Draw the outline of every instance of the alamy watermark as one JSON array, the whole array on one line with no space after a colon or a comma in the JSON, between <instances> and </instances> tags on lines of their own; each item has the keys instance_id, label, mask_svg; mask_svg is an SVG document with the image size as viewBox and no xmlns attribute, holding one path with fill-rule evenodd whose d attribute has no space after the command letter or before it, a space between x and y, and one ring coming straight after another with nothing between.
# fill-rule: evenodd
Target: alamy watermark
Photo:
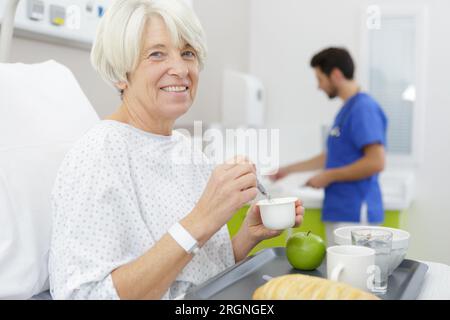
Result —
<instances>
[{"instance_id":1,"label":"alamy watermark","mask_svg":"<svg viewBox=\"0 0 450 320\"><path fill-rule=\"evenodd\" d=\"M243 156L255 164L262 175L273 174L278 170L279 166L280 134L279 129L275 129L237 128L233 129L228 128L208 128L204 131L202 121L195 121L193 133L186 129L177 129L177 131L183 134L188 140L189 144L180 144L171 155L171 159L174 164L193 164L195 165L204 164L205 160L204 155L205 155L209 164L216 165L232 161L237 156Z\"/></svg>"},{"instance_id":2,"label":"alamy watermark","mask_svg":"<svg viewBox=\"0 0 450 320\"><path fill-rule=\"evenodd\" d=\"M81 10L80 6L76 5L71 5L67 7L66 12L66 25L68 29L75 30L79 30L81 27Z\"/></svg>"},{"instance_id":3,"label":"alamy watermark","mask_svg":"<svg viewBox=\"0 0 450 320\"><path fill-rule=\"evenodd\" d=\"M381 8L377 5L370 5L369 7L368 5L366 12L367 14L366 25L369 30L380 30L381 28Z\"/></svg>"}]
</instances>

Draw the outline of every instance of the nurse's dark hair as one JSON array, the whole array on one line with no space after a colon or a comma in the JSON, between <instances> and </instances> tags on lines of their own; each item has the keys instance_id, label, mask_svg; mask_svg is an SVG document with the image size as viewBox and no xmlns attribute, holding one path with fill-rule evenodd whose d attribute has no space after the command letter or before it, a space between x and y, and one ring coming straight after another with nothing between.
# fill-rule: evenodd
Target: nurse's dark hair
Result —
<instances>
[{"instance_id":1,"label":"nurse's dark hair","mask_svg":"<svg viewBox=\"0 0 450 320\"><path fill-rule=\"evenodd\" d=\"M346 49L342 48L330 47L319 52L312 57L310 65L314 68L318 67L322 72L328 76L329 76L335 67L340 70L346 78L350 80L353 79L355 66L350 53Z\"/></svg>"}]
</instances>

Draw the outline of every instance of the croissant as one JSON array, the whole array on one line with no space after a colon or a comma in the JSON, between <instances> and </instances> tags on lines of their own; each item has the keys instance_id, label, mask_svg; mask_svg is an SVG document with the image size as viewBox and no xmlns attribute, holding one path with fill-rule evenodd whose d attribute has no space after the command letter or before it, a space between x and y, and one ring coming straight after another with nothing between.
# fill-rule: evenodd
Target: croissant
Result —
<instances>
[{"instance_id":1,"label":"croissant","mask_svg":"<svg viewBox=\"0 0 450 320\"><path fill-rule=\"evenodd\" d=\"M340 282L336 282L321 278L299 274L291 274L273 278L269 281L255 290L253 297L254 300L381 300L374 295L352 287L351 286Z\"/></svg>"}]
</instances>

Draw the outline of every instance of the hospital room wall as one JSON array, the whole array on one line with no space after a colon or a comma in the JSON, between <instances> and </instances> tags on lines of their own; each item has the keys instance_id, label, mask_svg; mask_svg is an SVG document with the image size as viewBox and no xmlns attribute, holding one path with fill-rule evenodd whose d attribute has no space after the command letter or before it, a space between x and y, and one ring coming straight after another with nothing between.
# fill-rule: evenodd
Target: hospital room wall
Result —
<instances>
[{"instance_id":1,"label":"hospital room wall","mask_svg":"<svg viewBox=\"0 0 450 320\"><path fill-rule=\"evenodd\" d=\"M249 64L249 41L250 25L249 21L250 13L250 1L234 0L220 1L222 0L193 0L193 7L201 22L205 30L207 39L208 51L208 56L205 67L200 76L200 82L196 100L193 105L191 111L179 119L178 124L183 125L191 125L194 120L201 120L207 125L213 123L219 122L221 117L222 86L223 72L226 68L242 72L248 72Z\"/></svg>"},{"instance_id":2,"label":"hospital room wall","mask_svg":"<svg viewBox=\"0 0 450 320\"><path fill-rule=\"evenodd\" d=\"M340 101L330 101L324 94L318 90L313 71L309 66L310 57L322 48L332 45L345 46L351 51L358 66L360 61L361 23L359 19L362 13L361 0L349 0L341 1L323 0L309 1L307 7L303 1L285 0L281 2L269 0L251 0L250 55L250 72L261 78L267 89L266 93L268 113L266 119L269 127L280 128L281 143L280 150L281 163L287 163L309 157L321 150L321 124L330 124L340 105ZM429 24L426 76L427 82L423 160L415 170L416 176L416 195L412 206L406 213L406 229L412 233L412 241L409 252L411 258L442 262L450 264L450 251L448 247L450 243L450 204L448 200L450 179L450 151L448 147L450 140L450 127L447 122L450 117L450 89L448 78L450 71L450 42L447 41L450 24L448 17L450 10L450 2L443 0L412 1L407 0L394 3L426 3L429 7ZM379 0L375 3L381 3L385 0Z\"/></svg>"},{"instance_id":3,"label":"hospital room wall","mask_svg":"<svg viewBox=\"0 0 450 320\"><path fill-rule=\"evenodd\" d=\"M204 69L200 75L200 82L195 103L187 114L179 119L178 126L190 126L194 120L201 119L206 124L220 121L220 113L222 78L224 67L244 72L248 71L249 42L249 11L250 1L234 0L221 1L217 0L193 0L193 6L206 32L208 48L208 58ZM85 93L101 118L105 117L114 111L121 102L115 89L106 84L95 72L90 64L88 51L54 44L15 37L12 46L12 62L35 63L45 61L51 58L69 67L75 75Z\"/></svg>"}]
</instances>

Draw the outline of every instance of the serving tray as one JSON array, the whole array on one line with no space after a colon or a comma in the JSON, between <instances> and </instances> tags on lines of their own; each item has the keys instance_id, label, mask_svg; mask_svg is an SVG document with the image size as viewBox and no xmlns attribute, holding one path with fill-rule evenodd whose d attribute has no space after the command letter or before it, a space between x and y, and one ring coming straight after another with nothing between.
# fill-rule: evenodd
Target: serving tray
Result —
<instances>
[{"instance_id":1,"label":"serving tray","mask_svg":"<svg viewBox=\"0 0 450 320\"><path fill-rule=\"evenodd\" d=\"M225 270L221 273L194 288L184 296L185 300L201 299L222 300L251 300L254 291L272 277L297 273L326 278L326 258L320 267L313 271L303 271L292 268L285 256L285 247L278 247L263 250L256 254ZM405 259L389 278L387 294L382 295L378 295L381 299L390 300L415 300L419 294L424 277L428 269L428 266L419 262Z\"/></svg>"}]
</instances>

